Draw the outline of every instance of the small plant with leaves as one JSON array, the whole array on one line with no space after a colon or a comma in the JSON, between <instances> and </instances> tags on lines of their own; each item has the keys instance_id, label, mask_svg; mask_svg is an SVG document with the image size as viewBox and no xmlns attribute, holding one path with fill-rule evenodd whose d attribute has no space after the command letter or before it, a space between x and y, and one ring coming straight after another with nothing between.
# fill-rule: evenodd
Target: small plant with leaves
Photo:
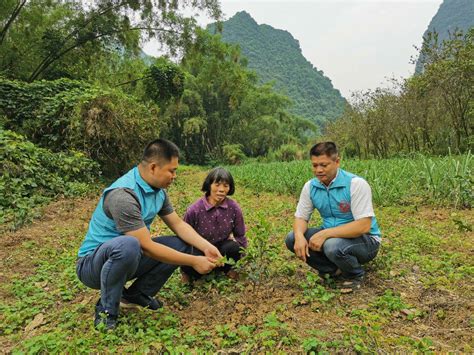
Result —
<instances>
[{"instance_id":1,"label":"small plant with leaves","mask_svg":"<svg viewBox=\"0 0 474 355\"><path fill-rule=\"evenodd\" d=\"M313 272L309 271L306 275L306 279L300 282L299 285L302 291L301 295L300 295L292 302L296 305L308 304L316 303L319 305L323 305L329 303L336 295L336 294L327 290L324 286L320 284L321 280L319 276Z\"/></svg>"}]
</instances>

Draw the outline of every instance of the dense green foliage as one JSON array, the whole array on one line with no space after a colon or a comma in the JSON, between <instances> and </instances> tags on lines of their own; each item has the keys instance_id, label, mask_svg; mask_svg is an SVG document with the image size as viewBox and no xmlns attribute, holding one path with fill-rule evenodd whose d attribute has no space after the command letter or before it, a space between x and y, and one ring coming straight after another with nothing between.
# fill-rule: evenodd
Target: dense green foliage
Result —
<instances>
[{"instance_id":1,"label":"dense green foliage","mask_svg":"<svg viewBox=\"0 0 474 355\"><path fill-rule=\"evenodd\" d=\"M5 128L21 133L34 143L55 151L66 151L70 149L81 151L100 164L105 175L112 176L122 173L139 160L144 144L158 135L156 121L157 107L152 104L144 104L118 90L106 89L79 81L72 81L68 79L61 79L54 81L39 81L29 84L17 81L0 80L0 112L6 117Z\"/></svg>"},{"instance_id":2,"label":"dense green foliage","mask_svg":"<svg viewBox=\"0 0 474 355\"><path fill-rule=\"evenodd\" d=\"M196 44L187 49L181 65L187 74L183 94L180 98L170 103L166 108L161 126L162 134L177 143L184 150L186 161L200 164L212 161L225 161L235 163L240 161L246 156L252 157L265 155L284 144L308 141L308 133L317 128L307 120L289 114L286 110L289 103L287 98L274 92L270 86L258 86L256 76L242 65L242 59L238 47L221 42L218 36L212 36L204 31L198 33Z\"/></svg>"},{"instance_id":3,"label":"dense green foliage","mask_svg":"<svg viewBox=\"0 0 474 355\"><path fill-rule=\"evenodd\" d=\"M449 156L437 158L433 158L417 155L410 158L398 158L374 160L343 160L341 166L345 169L366 179L371 185L374 203L378 205L387 206L395 204L449 204L456 207L465 208L472 207L474 199L474 157L469 154L461 156ZM238 182L257 191L267 191L298 196L305 182L313 177L309 160L307 161L294 161L287 163L254 163L237 166L230 166L229 169Z\"/></svg>"},{"instance_id":4,"label":"dense green foliage","mask_svg":"<svg viewBox=\"0 0 474 355\"><path fill-rule=\"evenodd\" d=\"M424 41L423 45L427 45L434 39L432 34L436 33L436 39L438 43L442 43L444 40L448 40L452 34L458 31L468 32L470 28L474 27L474 6L472 0L444 0L440 7L428 26L423 36ZM422 52L416 63L415 73L421 73L425 65L427 58Z\"/></svg>"},{"instance_id":5,"label":"dense green foliage","mask_svg":"<svg viewBox=\"0 0 474 355\"><path fill-rule=\"evenodd\" d=\"M0 62L0 71L9 79L34 81L30 85L12 80L2 80L0 109L6 118L5 127L19 132L35 143L55 151L77 149L101 164L105 175L116 175L138 160L137 153L148 139L160 136L174 140L183 150L187 162L206 163L217 161L240 162L247 156L261 156L278 149L280 145L303 143L313 136L316 128L313 124L289 113L290 101L285 97L275 93L269 85L259 86L257 77L248 70L238 48L224 43L204 31L197 31L194 20L182 17L182 5L210 11L217 19L220 13L215 1L177 2L152 2L133 0L112 4L100 1L90 8L78 3L38 0L17 5L8 1L0 10L3 38L0 47L5 60ZM143 55L139 48L139 40L154 36L173 50L180 49L180 63L175 63L166 57L155 59ZM38 78L45 78L52 82L36 82ZM127 17L127 10L139 17ZM26 29L34 24L33 34ZM30 54L25 55L31 41ZM163 27L155 28L158 22Z\"/></svg>"},{"instance_id":6,"label":"dense green foliage","mask_svg":"<svg viewBox=\"0 0 474 355\"><path fill-rule=\"evenodd\" d=\"M8 0L0 2L0 123L2 131L2 197L2 219L15 227L36 213L34 207L58 195L85 191L96 183L101 171L108 176L115 176L123 172L138 161L145 143L159 135L157 103L181 94L185 74L160 77L169 61L154 62L144 55L139 46L144 41L154 37L172 53L177 53L193 42L196 21L187 15L190 9L208 13L214 20L220 17L220 8L216 0L171 1L128 0L120 1L99 0L87 4L83 2L51 0Z\"/></svg>"},{"instance_id":7,"label":"dense green foliage","mask_svg":"<svg viewBox=\"0 0 474 355\"><path fill-rule=\"evenodd\" d=\"M213 18L218 19L221 14L217 0L173 1L128 0L119 1L97 0L87 4L75 1L39 0L25 1L5 0L0 6L0 43L2 54L0 58L0 71L10 78L32 81L38 79L55 79L63 77L93 80L98 76L103 76L104 66L118 65L119 69L126 70L116 59L110 64L110 59L118 54L122 57L139 57L141 41L154 37L163 44L173 53L189 44L192 40L196 21L185 14L189 9L205 11Z\"/></svg>"},{"instance_id":8,"label":"dense green foliage","mask_svg":"<svg viewBox=\"0 0 474 355\"><path fill-rule=\"evenodd\" d=\"M177 65L163 57L160 58L146 70L144 83L146 95L155 102L160 104L164 104L173 97L179 97L183 94L184 88L185 75L182 69Z\"/></svg>"},{"instance_id":9,"label":"dense green foliage","mask_svg":"<svg viewBox=\"0 0 474 355\"><path fill-rule=\"evenodd\" d=\"M246 12L242 10L223 23L222 39L226 42L238 44L242 50L242 54L248 59L248 66L256 71L261 82L274 82L275 88L281 93L287 95L294 103L291 112L306 118L320 125L327 120L333 120L342 114L346 102L342 97L338 90L334 89L331 82L322 71L318 70L308 61L303 56L298 42L286 31L276 29L268 25L258 25L252 17ZM209 27L210 32L215 32L215 25Z\"/></svg>"},{"instance_id":10,"label":"dense green foliage","mask_svg":"<svg viewBox=\"0 0 474 355\"><path fill-rule=\"evenodd\" d=\"M364 158L372 156L385 158L393 155L414 152L423 152L429 154L448 154L448 152L466 152L473 149L474 91L474 28L467 35L457 34L450 40L444 42L442 46L425 45L422 51L428 63L423 73L401 81L395 81L393 90L379 89L354 96L352 106L348 108L341 118L326 127L326 136L338 142L343 149L346 155Z\"/></svg>"},{"instance_id":11,"label":"dense green foliage","mask_svg":"<svg viewBox=\"0 0 474 355\"><path fill-rule=\"evenodd\" d=\"M0 223L16 228L28 220L32 219L35 215L34 207L45 203L58 195L72 196L84 193L88 188L88 184L95 182L101 173L97 163L87 158L80 152L60 153L54 153L47 149L41 148L26 140L23 136L8 130L0 129L0 194L2 198L0 204Z\"/></svg>"},{"instance_id":12,"label":"dense green foliage","mask_svg":"<svg viewBox=\"0 0 474 355\"><path fill-rule=\"evenodd\" d=\"M197 28L195 20L185 16L187 7L210 12L213 18L219 19L220 11L216 1L168 1L128 0L118 2L98 1L88 7L80 2L41 0L15 2L10 0L0 4L0 122L2 128L19 134L30 142L32 149L45 150L60 157L80 152L97 163L105 176L114 177L124 172L139 161L143 147L149 141L158 137L170 138L182 149L184 161L190 163L241 162L247 158L271 154L291 156L280 152L279 147L306 143L316 132L316 125L288 112L290 101L274 91L270 85L260 86L254 73L246 69L246 60L242 58L238 47L221 42L220 38ZM173 62L168 56L154 58L144 55L139 44L152 36L176 55ZM14 189L9 204L20 195L20 190ZM19 169L29 162L19 161ZM45 174L55 173L45 168ZM45 194L38 193L39 200Z\"/></svg>"}]
</instances>

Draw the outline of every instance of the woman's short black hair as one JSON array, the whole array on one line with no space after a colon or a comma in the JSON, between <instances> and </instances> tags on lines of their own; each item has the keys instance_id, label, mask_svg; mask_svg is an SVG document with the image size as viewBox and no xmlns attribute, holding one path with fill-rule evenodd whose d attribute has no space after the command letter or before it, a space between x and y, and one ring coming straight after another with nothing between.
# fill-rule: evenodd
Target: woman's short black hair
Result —
<instances>
[{"instance_id":1,"label":"woman's short black hair","mask_svg":"<svg viewBox=\"0 0 474 355\"><path fill-rule=\"evenodd\" d=\"M228 183L230 188L227 195L234 195L235 189L234 180L230 172L225 169L221 167L217 167L213 169L209 173L205 179L201 189L209 197L212 183L217 183L221 182Z\"/></svg>"}]
</instances>

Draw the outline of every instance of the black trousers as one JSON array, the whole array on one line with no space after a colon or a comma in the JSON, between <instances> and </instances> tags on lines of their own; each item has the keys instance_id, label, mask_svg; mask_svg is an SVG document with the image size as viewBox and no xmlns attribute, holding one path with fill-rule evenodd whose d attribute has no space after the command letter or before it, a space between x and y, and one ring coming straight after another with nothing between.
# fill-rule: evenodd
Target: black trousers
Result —
<instances>
[{"instance_id":1,"label":"black trousers","mask_svg":"<svg viewBox=\"0 0 474 355\"><path fill-rule=\"evenodd\" d=\"M227 257L228 259L232 259L236 262L241 259L242 253L241 248L239 244L233 240L228 239L214 244L223 256ZM188 275L193 279L198 279L204 276L189 266L182 266L181 270ZM232 266L233 265L225 264L221 267L214 268L214 271L222 272L226 273L231 270ZM204 255L201 251L193 247L191 254L196 255Z\"/></svg>"}]
</instances>

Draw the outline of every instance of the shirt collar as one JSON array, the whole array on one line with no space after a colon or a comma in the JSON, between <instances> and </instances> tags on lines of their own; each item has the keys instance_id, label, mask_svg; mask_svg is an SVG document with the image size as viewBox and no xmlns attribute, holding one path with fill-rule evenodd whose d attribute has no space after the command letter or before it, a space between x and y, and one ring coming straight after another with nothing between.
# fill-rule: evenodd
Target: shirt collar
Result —
<instances>
[{"instance_id":1,"label":"shirt collar","mask_svg":"<svg viewBox=\"0 0 474 355\"><path fill-rule=\"evenodd\" d=\"M335 187L341 187L345 186L342 179L342 174L340 174L340 168L338 168L337 173L334 179L330 182L329 186L324 185L323 183L318 180L320 179L314 178L314 184L312 184L316 187L327 189L329 189Z\"/></svg>"},{"instance_id":2,"label":"shirt collar","mask_svg":"<svg viewBox=\"0 0 474 355\"><path fill-rule=\"evenodd\" d=\"M345 186L344 181L343 174L339 172L342 169L338 168L336 176L331 182L329 186L329 188L334 187L343 187Z\"/></svg>"},{"instance_id":3,"label":"shirt collar","mask_svg":"<svg viewBox=\"0 0 474 355\"><path fill-rule=\"evenodd\" d=\"M161 190L158 188L159 189L154 188L151 186L141 177L138 167L135 167L134 170L135 179L140 187L144 190L145 193L155 193Z\"/></svg>"},{"instance_id":4,"label":"shirt collar","mask_svg":"<svg viewBox=\"0 0 474 355\"><path fill-rule=\"evenodd\" d=\"M207 201L206 195L204 195L201 199L203 202L204 206L207 212L213 208L220 208L227 209L228 207L228 201L226 197L223 202L219 205L215 206L211 204Z\"/></svg>"}]
</instances>

